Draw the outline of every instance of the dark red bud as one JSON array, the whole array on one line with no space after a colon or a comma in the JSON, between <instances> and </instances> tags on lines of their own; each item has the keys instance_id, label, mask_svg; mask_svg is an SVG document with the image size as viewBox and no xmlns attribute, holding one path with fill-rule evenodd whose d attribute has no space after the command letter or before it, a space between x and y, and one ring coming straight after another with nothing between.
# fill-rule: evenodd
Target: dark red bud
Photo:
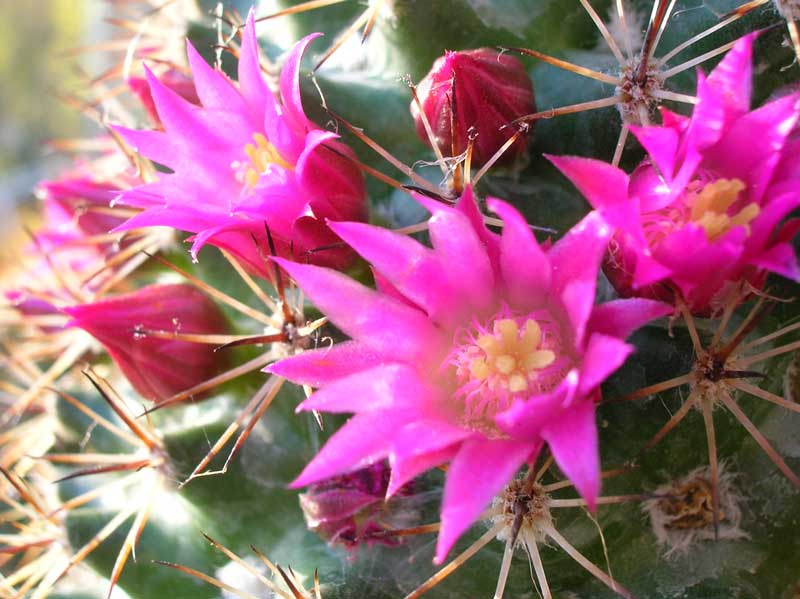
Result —
<instances>
[{"instance_id":1,"label":"dark red bud","mask_svg":"<svg viewBox=\"0 0 800 599\"><path fill-rule=\"evenodd\" d=\"M430 125L438 146L445 156L457 156L466 151L470 137L474 139L472 162L479 165L488 161L504 143L521 128L512 121L536 111L532 83L522 63L515 57L487 48L455 52L449 52L435 61L431 70L417 88L417 96ZM505 153L497 164L510 164L525 150L528 136L533 130L528 128ZM429 142L417 103L412 100L411 109L418 134L423 141Z\"/></svg>"}]
</instances>

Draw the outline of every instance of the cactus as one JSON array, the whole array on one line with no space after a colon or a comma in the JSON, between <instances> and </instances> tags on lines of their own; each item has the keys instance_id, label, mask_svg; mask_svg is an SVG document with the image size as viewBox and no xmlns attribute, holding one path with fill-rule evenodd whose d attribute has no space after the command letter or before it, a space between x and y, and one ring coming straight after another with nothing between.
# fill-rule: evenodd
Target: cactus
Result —
<instances>
[{"instance_id":1,"label":"cactus","mask_svg":"<svg viewBox=\"0 0 800 599\"><path fill-rule=\"evenodd\" d=\"M792 243L797 205L798 37L794 2L473 0L266 1L115 3L130 42L114 76L126 91L114 97L101 84L81 90L84 110L97 124L96 152L79 156L74 170L41 185L43 223L19 254L27 259L23 273L4 289L0 513L0 597L81 598L231 597L340 598L492 597L795 598L800 592L800 401L798 377L797 264ZM486 65L444 66L422 84L437 57L478 48L491 73L467 81L454 105L452 77Z\"/></svg>"}]
</instances>

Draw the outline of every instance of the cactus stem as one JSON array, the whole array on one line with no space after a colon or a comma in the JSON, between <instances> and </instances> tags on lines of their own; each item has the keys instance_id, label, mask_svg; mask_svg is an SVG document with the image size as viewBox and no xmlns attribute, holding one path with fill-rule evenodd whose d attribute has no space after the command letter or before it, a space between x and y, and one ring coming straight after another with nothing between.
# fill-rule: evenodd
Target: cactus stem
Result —
<instances>
[{"instance_id":1,"label":"cactus stem","mask_svg":"<svg viewBox=\"0 0 800 599\"><path fill-rule=\"evenodd\" d=\"M612 578L589 560L572 545L550 524L543 524L544 532L570 556L575 561L596 578L608 586L610 589L626 599L634 599L634 596L626 589L620 585Z\"/></svg>"},{"instance_id":2,"label":"cactus stem","mask_svg":"<svg viewBox=\"0 0 800 599\"><path fill-rule=\"evenodd\" d=\"M800 488L800 478L792 471L770 443L747 417L738 405L728 393L723 393L720 397L721 400L728 409L753 438L776 466L787 478L796 487Z\"/></svg>"},{"instance_id":3,"label":"cactus stem","mask_svg":"<svg viewBox=\"0 0 800 599\"><path fill-rule=\"evenodd\" d=\"M289 599L284 591L278 587L250 564L223 545L216 541L206 533L202 532L203 537L216 549L238 564L256 578L267 588L274 593L281 595Z\"/></svg>"},{"instance_id":4,"label":"cactus stem","mask_svg":"<svg viewBox=\"0 0 800 599\"><path fill-rule=\"evenodd\" d=\"M700 64L712 58L728 51L735 44L737 40L734 40L710 51L709 51L666 70L662 74L665 80L684 71Z\"/></svg>"},{"instance_id":5,"label":"cactus stem","mask_svg":"<svg viewBox=\"0 0 800 599\"><path fill-rule=\"evenodd\" d=\"M178 486L182 487L197 478L222 474L226 473L230 463L249 436L255 425L275 398L285 379L273 376L263 385L237 417L235 421L231 423L192 472L188 478ZM232 437L250 417L245 427L238 437L222 468L214 471L204 471L211 462Z\"/></svg>"},{"instance_id":6,"label":"cactus stem","mask_svg":"<svg viewBox=\"0 0 800 599\"><path fill-rule=\"evenodd\" d=\"M472 557L496 537L506 525L504 521L500 520L464 551L438 571L421 585L410 593L406 595L404 599L417 599L425 593L432 589L449 576L463 564Z\"/></svg>"},{"instance_id":7,"label":"cactus stem","mask_svg":"<svg viewBox=\"0 0 800 599\"><path fill-rule=\"evenodd\" d=\"M712 402L706 399L700 401L706 432L709 459L712 496L712 507L713 523L715 540L719 540L719 470L716 438L712 412L713 406Z\"/></svg>"},{"instance_id":8,"label":"cactus stem","mask_svg":"<svg viewBox=\"0 0 800 599\"><path fill-rule=\"evenodd\" d=\"M257 596L240 590L219 580L194 569L182 565L164 561L155 560L154 563L172 568L230 593L243 599L259 599Z\"/></svg>"},{"instance_id":9,"label":"cactus stem","mask_svg":"<svg viewBox=\"0 0 800 599\"><path fill-rule=\"evenodd\" d=\"M698 394L692 392L679 409L670 419L647 443L643 449L643 452L651 448L657 444L681 422L698 400Z\"/></svg>"}]
</instances>

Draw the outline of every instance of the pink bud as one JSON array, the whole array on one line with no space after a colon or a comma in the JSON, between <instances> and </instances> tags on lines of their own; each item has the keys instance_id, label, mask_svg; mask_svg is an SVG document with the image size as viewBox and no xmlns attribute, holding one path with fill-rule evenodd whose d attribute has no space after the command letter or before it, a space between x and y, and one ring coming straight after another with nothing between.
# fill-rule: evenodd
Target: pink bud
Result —
<instances>
[{"instance_id":1,"label":"pink bud","mask_svg":"<svg viewBox=\"0 0 800 599\"><path fill-rule=\"evenodd\" d=\"M64 312L72 317L70 325L84 329L101 342L132 385L143 397L158 402L187 389L217 374L223 361L219 354L214 354L214 345L190 342L173 338L160 338L148 332L218 334L226 332L225 320L219 308L202 293L189 284L149 285L134 292L87 304L65 308Z\"/></svg>"},{"instance_id":2,"label":"pink bud","mask_svg":"<svg viewBox=\"0 0 800 599\"><path fill-rule=\"evenodd\" d=\"M307 492L300 495L299 499L308 527L316 532L332 545L340 544L349 549L356 549L363 541L369 545L375 542L387 545L397 545L396 538L377 534L386 529L387 525L393 526L400 523L393 520L391 502L386 502L385 498L389 482L390 469L383 461L345 475L337 476L310 486ZM395 496L408 496L412 490L409 483L400 489Z\"/></svg>"},{"instance_id":3,"label":"pink bud","mask_svg":"<svg viewBox=\"0 0 800 599\"><path fill-rule=\"evenodd\" d=\"M474 138L472 161L477 165L488 161L502 145L518 131L518 127L510 124L518 118L536 111L532 84L521 62L512 56L487 48L473 50L449 52L435 61L431 70L418 86L417 95L442 153L447 156L457 156L466 151L470 136ZM499 163L510 164L525 150L528 132L508 149ZM423 141L429 141L416 101L412 101L411 110L418 134Z\"/></svg>"}]
</instances>

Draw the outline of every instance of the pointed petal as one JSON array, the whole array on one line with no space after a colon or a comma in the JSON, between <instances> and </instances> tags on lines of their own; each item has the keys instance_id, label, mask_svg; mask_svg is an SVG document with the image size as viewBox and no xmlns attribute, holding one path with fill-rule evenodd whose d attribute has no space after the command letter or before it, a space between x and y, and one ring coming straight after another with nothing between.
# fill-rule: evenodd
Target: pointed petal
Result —
<instances>
[{"instance_id":1,"label":"pointed petal","mask_svg":"<svg viewBox=\"0 0 800 599\"><path fill-rule=\"evenodd\" d=\"M642 127L632 125L628 128L642 145L668 181L674 178L680 139L678 132L674 129L661 126Z\"/></svg>"},{"instance_id":2,"label":"pointed petal","mask_svg":"<svg viewBox=\"0 0 800 599\"><path fill-rule=\"evenodd\" d=\"M390 355L383 355L357 342L351 341L345 341L328 348L324 348L307 351L272 364L263 370L279 376L298 384L320 387L340 379L383 363L392 361Z\"/></svg>"},{"instance_id":3,"label":"pointed petal","mask_svg":"<svg viewBox=\"0 0 800 599\"><path fill-rule=\"evenodd\" d=\"M559 418L564 408L572 403L579 385L579 373L577 369L573 369L565 377L561 384L550 393L537 395L524 399L515 399L510 408L495 417L495 421L502 430L516 439L538 438L543 428L549 424L551 420Z\"/></svg>"},{"instance_id":4,"label":"pointed petal","mask_svg":"<svg viewBox=\"0 0 800 599\"><path fill-rule=\"evenodd\" d=\"M259 47L256 35L255 8L250 9L242 37L240 56L238 66L238 80L240 92L249 106L251 111L255 112L256 118L259 122L263 122L266 113L275 114L275 99L265 82L261 71Z\"/></svg>"},{"instance_id":5,"label":"pointed petal","mask_svg":"<svg viewBox=\"0 0 800 599\"><path fill-rule=\"evenodd\" d=\"M517 471L537 446L532 442L505 441L480 438L465 442L449 467L445 484L442 503L441 524L434 563L441 564L456 541L478 518L491 501L511 480Z\"/></svg>"},{"instance_id":6,"label":"pointed petal","mask_svg":"<svg viewBox=\"0 0 800 599\"><path fill-rule=\"evenodd\" d=\"M587 395L598 387L609 376L618 369L635 350L635 348L616 337L595 333L589 337L583 359L580 372L580 381L578 391L579 396Z\"/></svg>"},{"instance_id":7,"label":"pointed petal","mask_svg":"<svg viewBox=\"0 0 800 599\"><path fill-rule=\"evenodd\" d=\"M396 355L397 359L414 363L441 351L439 333L424 313L365 287L342 274L329 269L308 265L303 265L276 258L277 262L291 275L319 309L346 334L381 353Z\"/></svg>"},{"instance_id":8,"label":"pointed petal","mask_svg":"<svg viewBox=\"0 0 800 599\"><path fill-rule=\"evenodd\" d=\"M459 299L454 291L449 285L445 266L434 252L408 236L395 233L383 228L361 223L343 223L329 222L330 228L369 262L404 295L425 310L433 321L451 326L457 318ZM466 261L470 257L461 257Z\"/></svg>"},{"instance_id":9,"label":"pointed petal","mask_svg":"<svg viewBox=\"0 0 800 599\"><path fill-rule=\"evenodd\" d=\"M553 421L542 433L548 444L558 466L571 481L588 504L590 510L594 510L601 483L597 428L595 422L595 405L593 401L582 399L576 402L571 409L565 411L559 419Z\"/></svg>"},{"instance_id":10,"label":"pointed petal","mask_svg":"<svg viewBox=\"0 0 800 599\"><path fill-rule=\"evenodd\" d=\"M800 267L793 246L788 243L781 243L772 247L767 251L760 254L756 259L751 262L755 265L790 279L796 282L800 282Z\"/></svg>"},{"instance_id":11,"label":"pointed petal","mask_svg":"<svg viewBox=\"0 0 800 599\"><path fill-rule=\"evenodd\" d=\"M385 364L376 366L335 381L324 386L297 407L297 412L314 410L337 413L364 412L373 409L384 409L392 407L421 411L427 406L437 405L438 401L438 392L429 382L423 379L413 367L401 364Z\"/></svg>"},{"instance_id":12,"label":"pointed petal","mask_svg":"<svg viewBox=\"0 0 800 599\"><path fill-rule=\"evenodd\" d=\"M550 292L551 274L551 266L545 254L540 247L527 223L519 212L509 204L498 199L492 198L486 201L489 209L498 214L504 223L500 247L500 263L505 283L513 306L526 307L533 305L539 305Z\"/></svg>"},{"instance_id":13,"label":"pointed petal","mask_svg":"<svg viewBox=\"0 0 800 599\"><path fill-rule=\"evenodd\" d=\"M298 488L342 474L363 468L387 457L394 434L408 422L408 414L402 411L392 410L376 410L354 415L329 440L298 477L291 483L290 488Z\"/></svg>"},{"instance_id":14,"label":"pointed petal","mask_svg":"<svg viewBox=\"0 0 800 599\"><path fill-rule=\"evenodd\" d=\"M303 109L300 88L300 67L303 56L308 46L313 40L322 35L321 33L314 33L305 37L294 45L281 70L280 83L280 91L284 110L286 115L291 121L296 129L304 131L309 131L315 127L307 118Z\"/></svg>"},{"instance_id":15,"label":"pointed petal","mask_svg":"<svg viewBox=\"0 0 800 599\"><path fill-rule=\"evenodd\" d=\"M598 212L592 212L576 225L550 249L547 255L552 268L553 290L562 300L573 327L575 343L578 348L581 344L586 325L594 303L598 271L611 234L611 229Z\"/></svg>"},{"instance_id":16,"label":"pointed petal","mask_svg":"<svg viewBox=\"0 0 800 599\"><path fill-rule=\"evenodd\" d=\"M473 311L481 312L493 302L492 294L485 292L495 287L495 277L486 247L471 223L468 217L459 211L434 201L423 204L433 213L428 222L430 238L435 251L445 265L447 263L451 285L458 288L458 293L471 307Z\"/></svg>"},{"instance_id":17,"label":"pointed petal","mask_svg":"<svg viewBox=\"0 0 800 599\"><path fill-rule=\"evenodd\" d=\"M600 333L613 336L621 339L625 339L636 330L654 319L673 313L674 308L668 304L648 299L633 298L614 300L594 307L587 328L588 333Z\"/></svg>"},{"instance_id":18,"label":"pointed petal","mask_svg":"<svg viewBox=\"0 0 800 599\"><path fill-rule=\"evenodd\" d=\"M387 497L391 496L403 485L423 472L453 458L458 449L460 442L474 434L469 431L446 423L440 420L420 420L408 424L395 436L389 458L392 471Z\"/></svg>"},{"instance_id":19,"label":"pointed petal","mask_svg":"<svg viewBox=\"0 0 800 599\"><path fill-rule=\"evenodd\" d=\"M187 54L197 95L200 101L205 108L220 110L226 110L246 114L248 110L243 98L231 82L223 73L212 68L196 50L187 38Z\"/></svg>"},{"instance_id":20,"label":"pointed petal","mask_svg":"<svg viewBox=\"0 0 800 599\"><path fill-rule=\"evenodd\" d=\"M602 161L583 157L546 155L545 157L565 175L571 181L594 208L599 210L619 205L627 200L628 194L628 175L620 169Z\"/></svg>"},{"instance_id":21,"label":"pointed petal","mask_svg":"<svg viewBox=\"0 0 800 599\"><path fill-rule=\"evenodd\" d=\"M800 94L791 94L763 106L741 117L730 126L714 148L706 154L703 164L704 168L711 169L723 177L742 179L747 184L747 200L760 203L779 162L783 149L788 137L794 129L800 115Z\"/></svg>"},{"instance_id":22,"label":"pointed petal","mask_svg":"<svg viewBox=\"0 0 800 599\"><path fill-rule=\"evenodd\" d=\"M724 103L726 112L732 119L744 114L750 109L752 82L752 52L754 41L760 32L753 32L740 38L712 71L708 78L709 86L717 96L721 98Z\"/></svg>"}]
</instances>

